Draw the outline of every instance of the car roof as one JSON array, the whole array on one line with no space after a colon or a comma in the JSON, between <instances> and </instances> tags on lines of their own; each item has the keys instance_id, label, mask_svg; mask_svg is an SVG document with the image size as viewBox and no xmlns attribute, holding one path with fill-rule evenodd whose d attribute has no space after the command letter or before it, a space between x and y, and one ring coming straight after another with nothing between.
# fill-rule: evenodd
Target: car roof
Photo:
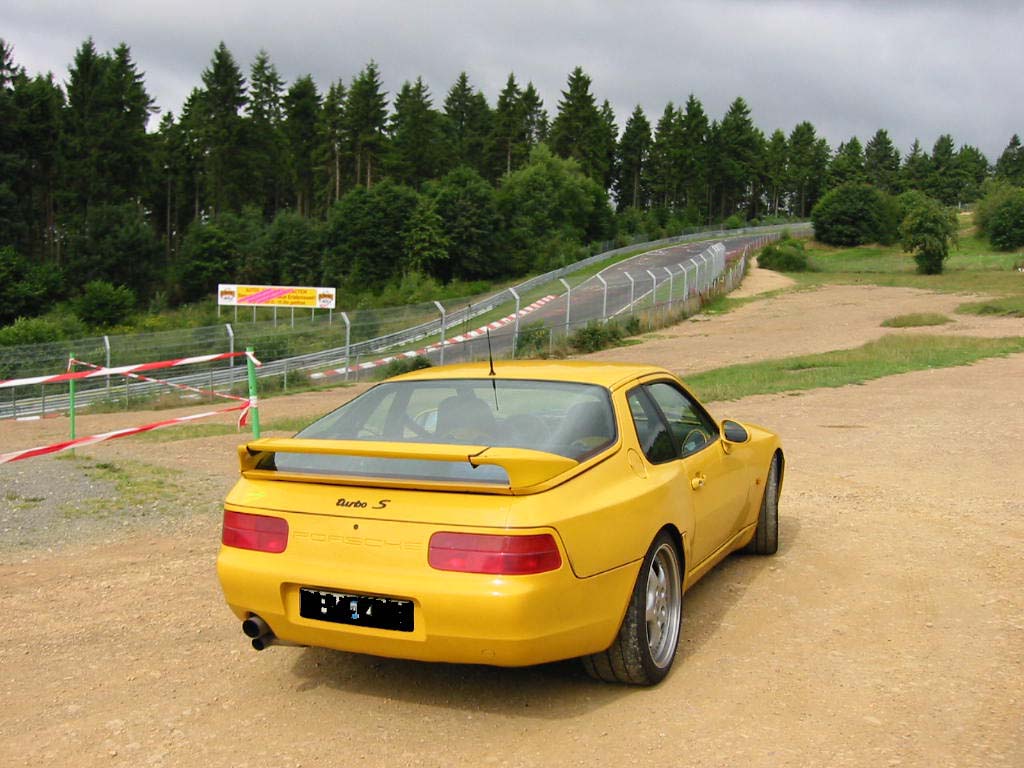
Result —
<instances>
[{"instance_id":1,"label":"car roof","mask_svg":"<svg viewBox=\"0 0 1024 768\"><path fill-rule=\"evenodd\" d=\"M550 361L546 360L516 361L499 360L493 364L496 379L543 380L597 384L610 389L626 381L653 374L669 374L665 369L653 365L580 361ZM472 363L438 366L421 369L389 379L393 381L458 379L491 379L490 364L486 361Z\"/></svg>"}]
</instances>

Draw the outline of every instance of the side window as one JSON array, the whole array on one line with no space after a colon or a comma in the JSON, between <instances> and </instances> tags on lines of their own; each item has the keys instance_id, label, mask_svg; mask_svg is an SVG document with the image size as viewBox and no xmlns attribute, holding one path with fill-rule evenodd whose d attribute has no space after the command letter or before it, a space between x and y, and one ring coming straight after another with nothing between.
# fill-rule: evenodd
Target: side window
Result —
<instances>
[{"instance_id":1,"label":"side window","mask_svg":"<svg viewBox=\"0 0 1024 768\"><path fill-rule=\"evenodd\" d=\"M718 426L710 416L687 394L667 382L659 382L646 386L647 390L665 417L675 441L680 447L681 455L685 456L699 451L716 439L718 435Z\"/></svg>"},{"instance_id":2,"label":"side window","mask_svg":"<svg viewBox=\"0 0 1024 768\"><path fill-rule=\"evenodd\" d=\"M639 387L626 394L633 421L641 447L648 459L653 463L662 463L676 458L676 452L667 426L644 388Z\"/></svg>"}]
</instances>

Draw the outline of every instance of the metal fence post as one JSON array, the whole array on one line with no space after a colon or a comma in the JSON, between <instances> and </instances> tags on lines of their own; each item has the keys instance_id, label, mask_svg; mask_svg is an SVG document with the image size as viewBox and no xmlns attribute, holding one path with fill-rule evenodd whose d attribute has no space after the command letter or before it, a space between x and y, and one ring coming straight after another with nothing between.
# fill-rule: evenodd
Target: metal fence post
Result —
<instances>
[{"instance_id":1,"label":"metal fence post","mask_svg":"<svg viewBox=\"0 0 1024 768\"><path fill-rule=\"evenodd\" d=\"M109 370L111 366L111 349L108 335L104 335L103 338L105 350L105 356L106 366ZM108 400L110 395L110 377L108 373L105 377L106 381L106 387L108 394Z\"/></svg>"},{"instance_id":2,"label":"metal fence post","mask_svg":"<svg viewBox=\"0 0 1024 768\"><path fill-rule=\"evenodd\" d=\"M635 300L635 281L632 277L628 272L623 271L623 273L630 282L630 302L629 306L631 316L633 313L633 307Z\"/></svg>"},{"instance_id":3,"label":"metal fence post","mask_svg":"<svg viewBox=\"0 0 1024 768\"><path fill-rule=\"evenodd\" d=\"M229 347L229 352L233 355L235 348L235 341L233 329L230 323L226 323L225 326L228 337ZM233 356L229 358L229 392L233 390L234 380L234 370L235 360Z\"/></svg>"},{"instance_id":4,"label":"metal fence post","mask_svg":"<svg viewBox=\"0 0 1024 768\"><path fill-rule=\"evenodd\" d=\"M441 314L440 335L440 365L444 365L445 353L446 320L446 311L444 307L440 302L435 300L433 303L440 313Z\"/></svg>"},{"instance_id":5,"label":"metal fence post","mask_svg":"<svg viewBox=\"0 0 1024 768\"><path fill-rule=\"evenodd\" d=\"M674 277L672 272L670 268L666 266L664 269L668 273L670 284L668 303L668 311L671 312L672 303L673 299L674 285Z\"/></svg>"},{"instance_id":6,"label":"metal fence post","mask_svg":"<svg viewBox=\"0 0 1024 768\"><path fill-rule=\"evenodd\" d=\"M520 310L521 300L519 294L511 286L508 290L511 292L515 299L516 303L514 325L514 333L512 343L512 357L515 359L519 332Z\"/></svg>"},{"instance_id":7,"label":"metal fence post","mask_svg":"<svg viewBox=\"0 0 1024 768\"><path fill-rule=\"evenodd\" d=\"M652 290L652 311L656 312L657 304L657 281L656 276L652 270L647 269L646 272L651 276L653 285Z\"/></svg>"},{"instance_id":8,"label":"metal fence post","mask_svg":"<svg viewBox=\"0 0 1024 768\"><path fill-rule=\"evenodd\" d=\"M350 354L351 340L351 322L347 312L341 312L340 314L345 324L346 328L345 355L346 366L345 377L346 382L349 378L350 372L353 367Z\"/></svg>"},{"instance_id":9,"label":"metal fence post","mask_svg":"<svg viewBox=\"0 0 1024 768\"><path fill-rule=\"evenodd\" d=\"M565 328L566 337L569 333L570 323L571 293L571 288L568 282L563 278L559 278L559 280L566 289L566 305Z\"/></svg>"},{"instance_id":10,"label":"metal fence post","mask_svg":"<svg viewBox=\"0 0 1024 768\"><path fill-rule=\"evenodd\" d=\"M607 306L608 284L601 274L597 274L596 277L601 283L603 287L603 294L601 320L607 320Z\"/></svg>"}]
</instances>

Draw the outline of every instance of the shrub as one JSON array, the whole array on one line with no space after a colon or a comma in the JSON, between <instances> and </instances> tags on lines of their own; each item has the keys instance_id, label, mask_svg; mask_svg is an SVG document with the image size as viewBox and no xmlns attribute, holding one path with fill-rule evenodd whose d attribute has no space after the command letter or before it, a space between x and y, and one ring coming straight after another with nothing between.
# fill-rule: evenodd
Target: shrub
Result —
<instances>
[{"instance_id":1,"label":"shrub","mask_svg":"<svg viewBox=\"0 0 1024 768\"><path fill-rule=\"evenodd\" d=\"M526 358L546 356L550 342L550 331L543 321L535 321L521 326L516 346L516 357Z\"/></svg>"},{"instance_id":2,"label":"shrub","mask_svg":"<svg viewBox=\"0 0 1024 768\"><path fill-rule=\"evenodd\" d=\"M100 328L108 328L124 322L135 308L136 298L132 290L124 286L115 286L103 280L95 280L86 284L81 295L73 303L74 312L89 325Z\"/></svg>"},{"instance_id":3,"label":"shrub","mask_svg":"<svg viewBox=\"0 0 1024 768\"><path fill-rule=\"evenodd\" d=\"M853 246L874 242L886 243L893 242L896 236L897 214L887 195L875 188L865 184L848 183L839 186L827 193L812 209L811 217L816 239L827 244L841 246Z\"/></svg>"},{"instance_id":4,"label":"shrub","mask_svg":"<svg viewBox=\"0 0 1024 768\"><path fill-rule=\"evenodd\" d=\"M384 368L384 378L389 378L420 369L432 367L431 361L427 358L421 355L410 358L400 358L392 361Z\"/></svg>"},{"instance_id":5,"label":"shrub","mask_svg":"<svg viewBox=\"0 0 1024 768\"><path fill-rule=\"evenodd\" d=\"M758 263L761 268L782 272L804 272L810 269L803 242L787 238L783 238L764 247L758 255Z\"/></svg>"},{"instance_id":6,"label":"shrub","mask_svg":"<svg viewBox=\"0 0 1024 768\"><path fill-rule=\"evenodd\" d=\"M746 222L744 218L738 214L733 214L727 218L723 224L723 229L729 230L742 228L746 226Z\"/></svg>"},{"instance_id":7,"label":"shrub","mask_svg":"<svg viewBox=\"0 0 1024 768\"><path fill-rule=\"evenodd\" d=\"M930 200L910 210L903 221L900 228L903 250L909 252L913 252L918 272L922 274L941 274L943 270L943 262L947 258L950 244L956 241L957 222L955 213L934 200Z\"/></svg>"},{"instance_id":8,"label":"shrub","mask_svg":"<svg viewBox=\"0 0 1024 768\"><path fill-rule=\"evenodd\" d=\"M993 246L1002 250L1011 250L1024 245L1024 189L1018 188L1004 197L994 208L987 223L989 240Z\"/></svg>"},{"instance_id":9,"label":"shrub","mask_svg":"<svg viewBox=\"0 0 1024 768\"><path fill-rule=\"evenodd\" d=\"M622 328L615 322L603 323L599 321L592 321L583 328L579 329L571 334L568 341L570 347L574 352L585 353L595 352L616 344L623 336Z\"/></svg>"},{"instance_id":10,"label":"shrub","mask_svg":"<svg viewBox=\"0 0 1024 768\"><path fill-rule=\"evenodd\" d=\"M0 346L15 346L46 343L57 341L63 339L62 324L58 321L49 317L41 317L33 318L19 317L12 324L0 329Z\"/></svg>"}]
</instances>

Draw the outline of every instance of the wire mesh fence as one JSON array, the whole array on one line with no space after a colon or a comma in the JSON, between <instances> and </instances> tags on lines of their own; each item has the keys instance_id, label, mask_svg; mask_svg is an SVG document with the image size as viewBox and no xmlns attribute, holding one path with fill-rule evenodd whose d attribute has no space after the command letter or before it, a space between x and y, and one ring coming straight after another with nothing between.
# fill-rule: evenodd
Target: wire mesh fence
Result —
<instances>
[{"instance_id":1,"label":"wire mesh fence","mask_svg":"<svg viewBox=\"0 0 1024 768\"><path fill-rule=\"evenodd\" d=\"M329 369L349 380L370 377L372 369L397 354L424 351L436 364L485 359L488 354L511 357L553 346L588 324L618 318L638 318L645 323L657 322L657 318L694 313L710 295L731 290L739 264L746 265L745 253L728 262L725 248L720 242L677 262L645 267L645 261L662 261L672 246L708 237L708 232L659 240L642 256L587 276L598 265L636 249L632 246L605 251L488 296L373 310L290 312L261 308L258 313L246 308L221 325L133 335L95 337L57 343L0 348L0 380L57 373L66 369L70 357L108 367L254 348L263 365L258 375L285 389L313 372ZM0 382L0 418L28 417L67 410L67 385L5 387ZM103 377L81 383L77 398L82 405L113 399L126 405L136 399L151 397L164 388L159 384ZM201 366L169 381L212 390L240 391L245 378L244 367L232 361ZM783 227L728 231L729 238L755 235L747 250L778 236ZM541 311L522 316L524 305L546 294L558 296ZM475 329L502 321L489 338L468 335Z\"/></svg>"}]
</instances>

